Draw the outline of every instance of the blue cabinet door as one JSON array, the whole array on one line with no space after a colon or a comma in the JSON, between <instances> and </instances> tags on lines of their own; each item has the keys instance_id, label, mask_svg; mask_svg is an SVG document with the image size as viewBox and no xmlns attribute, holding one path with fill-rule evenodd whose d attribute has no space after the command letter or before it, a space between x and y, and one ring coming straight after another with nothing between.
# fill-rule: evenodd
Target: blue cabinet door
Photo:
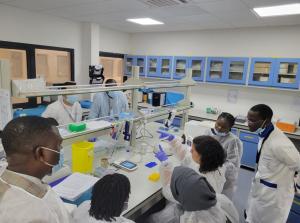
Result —
<instances>
[{"instance_id":1,"label":"blue cabinet door","mask_svg":"<svg viewBox=\"0 0 300 223\"><path fill-rule=\"evenodd\" d=\"M239 137L240 139L243 143L243 153L241 161L241 165L243 165L254 169L256 165L256 158L258 143L259 139L257 135L255 134L243 131L241 131Z\"/></svg>"},{"instance_id":2,"label":"blue cabinet door","mask_svg":"<svg viewBox=\"0 0 300 223\"><path fill-rule=\"evenodd\" d=\"M273 86L277 87L298 89L299 87L300 73L300 59L290 59L287 58L283 59L276 59L275 62L275 66L273 82Z\"/></svg>"},{"instance_id":3,"label":"blue cabinet door","mask_svg":"<svg viewBox=\"0 0 300 223\"><path fill-rule=\"evenodd\" d=\"M131 55L125 55L124 60L124 67L125 75L131 76L132 74L132 66L135 66L136 64L136 57Z\"/></svg>"},{"instance_id":4,"label":"blue cabinet door","mask_svg":"<svg viewBox=\"0 0 300 223\"><path fill-rule=\"evenodd\" d=\"M274 74L275 64L275 60L271 58L252 58L251 63L249 78L249 85L264 86L272 86Z\"/></svg>"},{"instance_id":5,"label":"blue cabinet door","mask_svg":"<svg viewBox=\"0 0 300 223\"><path fill-rule=\"evenodd\" d=\"M226 65L226 71L225 78L225 82L235 84L245 84L246 82L247 73L248 69L249 58L227 58Z\"/></svg>"},{"instance_id":6,"label":"blue cabinet door","mask_svg":"<svg viewBox=\"0 0 300 223\"><path fill-rule=\"evenodd\" d=\"M164 78L169 78L169 79L171 78L172 68L173 57L169 56L161 56L159 60L159 77Z\"/></svg>"},{"instance_id":7,"label":"blue cabinet door","mask_svg":"<svg viewBox=\"0 0 300 223\"><path fill-rule=\"evenodd\" d=\"M226 64L226 60L225 58L215 57L209 57L207 60L207 66L206 81L209 82L217 82L221 83L225 82L225 72L226 72L225 68Z\"/></svg>"},{"instance_id":8,"label":"blue cabinet door","mask_svg":"<svg viewBox=\"0 0 300 223\"><path fill-rule=\"evenodd\" d=\"M146 56L135 56L135 65L138 66L139 66L139 76L145 76L146 72Z\"/></svg>"},{"instance_id":9,"label":"blue cabinet door","mask_svg":"<svg viewBox=\"0 0 300 223\"><path fill-rule=\"evenodd\" d=\"M160 75L160 57L158 56L148 56L147 59L147 76L150 77L159 77Z\"/></svg>"},{"instance_id":10,"label":"blue cabinet door","mask_svg":"<svg viewBox=\"0 0 300 223\"><path fill-rule=\"evenodd\" d=\"M186 75L186 74L188 67L188 59L189 61L188 57L174 57L174 61L173 76L174 79L181 79L185 77Z\"/></svg>"},{"instance_id":11,"label":"blue cabinet door","mask_svg":"<svg viewBox=\"0 0 300 223\"><path fill-rule=\"evenodd\" d=\"M205 67L206 58L204 57L190 57L188 63L188 68L190 68L192 73L192 78L196 81L203 81L204 77L204 73Z\"/></svg>"}]
</instances>

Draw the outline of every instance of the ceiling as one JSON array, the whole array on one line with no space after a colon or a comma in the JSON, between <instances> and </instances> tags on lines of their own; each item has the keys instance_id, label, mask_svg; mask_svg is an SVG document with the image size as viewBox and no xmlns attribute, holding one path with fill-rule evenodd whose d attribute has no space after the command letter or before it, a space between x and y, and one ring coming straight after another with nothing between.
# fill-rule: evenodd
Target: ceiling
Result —
<instances>
[{"instance_id":1,"label":"ceiling","mask_svg":"<svg viewBox=\"0 0 300 223\"><path fill-rule=\"evenodd\" d=\"M130 33L135 32L170 31L196 30L234 28L247 27L256 27L286 25L296 25L300 24L300 15L266 18L259 18L250 10L254 7L269 6L291 3L300 3L300 0L184 0L188 3L177 3L183 0L0 0L0 5L7 5L45 14L61 17L76 21L85 22L93 22L105 27ZM164 22L164 25L148 26L143 26L127 22L126 18L137 18L140 17L149 17ZM144 2L152 2L161 6L155 6ZM167 6L163 5L170 4Z\"/></svg>"}]
</instances>

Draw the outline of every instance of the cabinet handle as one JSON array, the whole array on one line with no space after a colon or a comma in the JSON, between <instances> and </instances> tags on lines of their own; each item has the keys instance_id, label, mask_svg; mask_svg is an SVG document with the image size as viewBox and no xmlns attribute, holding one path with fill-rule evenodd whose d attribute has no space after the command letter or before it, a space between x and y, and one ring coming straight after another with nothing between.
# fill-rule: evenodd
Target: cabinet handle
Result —
<instances>
[{"instance_id":1,"label":"cabinet handle","mask_svg":"<svg viewBox=\"0 0 300 223\"><path fill-rule=\"evenodd\" d=\"M250 136L244 136L244 138L250 139L254 139L254 137Z\"/></svg>"}]
</instances>

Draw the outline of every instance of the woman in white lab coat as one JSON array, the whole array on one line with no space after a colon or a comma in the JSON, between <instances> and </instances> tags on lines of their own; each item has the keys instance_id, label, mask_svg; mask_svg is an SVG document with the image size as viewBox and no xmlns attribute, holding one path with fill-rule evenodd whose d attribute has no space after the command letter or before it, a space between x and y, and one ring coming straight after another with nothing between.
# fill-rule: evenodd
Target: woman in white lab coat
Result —
<instances>
[{"instance_id":1,"label":"woman in white lab coat","mask_svg":"<svg viewBox=\"0 0 300 223\"><path fill-rule=\"evenodd\" d=\"M189 167L193 169L200 174L206 177L207 180L217 193L221 193L225 182L225 166L223 165L225 161L225 155L224 150L217 149L223 147L218 147L214 146L213 149L208 149L207 140L203 140L202 137L196 137L193 143L192 149L182 144L182 140L179 138L175 138L174 136L164 132L158 132L161 133L160 138L166 138L169 142L171 148L174 154L179 160L181 163L181 165ZM200 157L202 161L200 165Z\"/></svg>"},{"instance_id":2,"label":"woman in white lab coat","mask_svg":"<svg viewBox=\"0 0 300 223\"><path fill-rule=\"evenodd\" d=\"M130 190L130 183L127 177L121 174L116 173L111 175L107 175L100 179L94 186L92 192L92 196L91 201L85 201L75 210L73 215L75 223L134 223L134 222L121 216L122 212L126 210L128 206L128 202Z\"/></svg>"},{"instance_id":3,"label":"woman in white lab coat","mask_svg":"<svg viewBox=\"0 0 300 223\"><path fill-rule=\"evenodd\" d=\"M226 155L226 161L224 165L226 168L225 175L226 181L222 193L226 195L230 199L232 200L235 191L237 186L237 180L240 167L240 164L243 151L243 146L241 140L236 136L230 132L235 122L235 119L230 113L222 112L215 123L215 128L210 129L206 131L206 135L212 136L214 138L219 141L225 151Z\"/></svg>"},{"instance_id":4,"label":"woman in white lab coat","mask_svg":"<svg viewBox=\"0 0 300 223\"><path fill-rule=\"evenodd\" d=\"M57 101L53 102L52 104L48 105L46 109L42 115L42 117L49 118L53 118L60 124L58 125L63 125L75 122L78 122L82 120L82 114L83 112L81 106L78 101L78 97L75 95L70 95L64 96L66 95L62 96L59 96Z\"/></svg>"}]
</instances>

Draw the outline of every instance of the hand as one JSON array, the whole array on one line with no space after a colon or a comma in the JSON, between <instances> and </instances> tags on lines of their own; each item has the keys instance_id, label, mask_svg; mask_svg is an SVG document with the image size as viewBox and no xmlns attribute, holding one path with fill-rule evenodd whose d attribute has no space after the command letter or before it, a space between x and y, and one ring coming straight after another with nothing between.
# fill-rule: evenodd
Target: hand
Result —
<instances>
[{"instance_id":1,"label":"hand","mask_svg":"<svg viewBox=\"0 0 300 223\"><path fill-rule=\"evenodd\" d=\"M157 132L160 134L159 139L165 139L169 141L170 142L175 139L175 136L169 133L162 131L158 130Z\"/></svg>"},{"instance_id":2,"label":"hand","mask_svg":"<svg viewBox=\"0 0 300 223\"><path fill-rule=\"evenodd\" d=\"M165 152L161 146L162 145L159 145L159 149L158 152L155 153L155 157L160 161L162 162L167 160L168 158L168 157Z\"/></svg>"}]
</instances>

